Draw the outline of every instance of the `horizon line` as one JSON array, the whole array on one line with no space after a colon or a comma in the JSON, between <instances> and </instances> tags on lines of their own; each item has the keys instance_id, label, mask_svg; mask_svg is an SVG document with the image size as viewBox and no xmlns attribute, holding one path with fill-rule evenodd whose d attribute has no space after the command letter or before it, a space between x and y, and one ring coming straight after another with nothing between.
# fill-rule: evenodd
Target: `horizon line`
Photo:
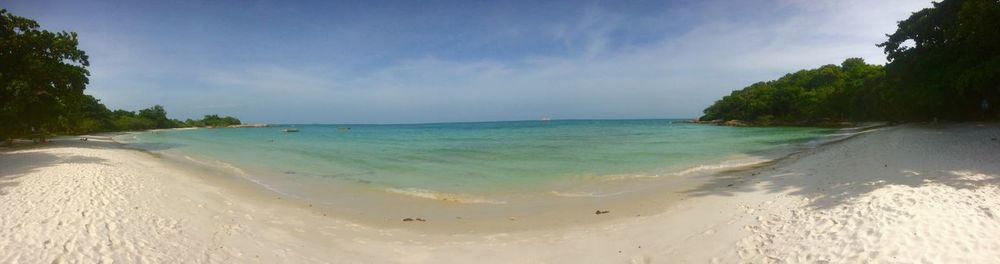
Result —
<instances>
[{"instance_id":1,"label":"horizon line","mask_svg":"<svg viewBox=\"0 0 1000 264\"><path fill-rule=\"evenodd\" d=\"M632 121L655 120L692 120L695 118L623 118L619 119L613 118L600 118L594 119L578 118L571 118L569 119L549 119L551 120L537 119L509 120L468 121L454 121L432 122L413 122L391 123L251 123L244 123L245 125L250 124L260 124L284 126L287 125L423 125L446 124L457 124L480 123L495 123L518 122L533 122L556 121Z\"/></svg>"}]
</instances>

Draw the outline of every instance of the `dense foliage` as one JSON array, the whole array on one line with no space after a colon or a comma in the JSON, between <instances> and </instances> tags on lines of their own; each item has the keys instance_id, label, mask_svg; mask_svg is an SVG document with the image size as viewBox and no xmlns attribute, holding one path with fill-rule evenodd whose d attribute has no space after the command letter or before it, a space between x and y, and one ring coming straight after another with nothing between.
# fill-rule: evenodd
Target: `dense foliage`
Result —
<instances>
[{"instance_id":1,"label":"dense foliage","mask_svg":"<svg viewBox=\"0 0 1000 264\"><path fill-rule=\"evenodd\" d=\"M734 91L705 110L704 120L740 120L751 121L762 124L815 123L825 121L851 119L877 119L886 116L880 110L879 102L886 96L882 93L885 73L882 66L866 64L861 58L846 59L841 65L826 65L812 70L802 70L772 81L755 83L741 90Z\"/></svg>"},{"instance_id":2,"label":"dense foliage","mask_svg":"<svg viewBox=\"0 0 1000 264\"><path fill-rule=\"evenodd\" d=\"M926 120L938 118L958 120L1000 119L1000 112L996 106L1000 101L1000 9L1000 0L946 0L915 13L907 19L899 22L897 31L889 36L887 41L878 45L884 48L889 63L885 66L869 65L856 58L848 59L839 66L827 65L816 69L800 71L770 82L761 82L733 92L706 109L702 120L741 120L763 125L772 124L814 124L822 122L880 120Z\"/></svg>"},{"instance_id":3,"label":"dense foliage","mask_svg":"<svg viewBox=\"0 0 1000 264\"><path fill-rule=\"evenodd\" d=\"M909 119L939 117L954 119L977 119L997 116L997 107L983 111L983 104L1000 104L1000 0L945 0L929 8L914 13L906 20L899 22L897 30L883 43L879 44L884 50L890 63L886 67L887 73L894 88L899 89L899 100L906 102L907 107L900 117Z\"/></svg>"},{"instance_id":4,"label":"dense foliage","mask_svg":"<svg viewBox=\"0 0 1000 264\"><path fill-rule=\"evenodd\" d=\"M222 127L234 125L240 125L241 121L238 119L230 116L220 117L217 115L206 115L203 119L199 120L186 119L183 124L190 127Z\"/></svg>"},{"instance_id":5,"label":"dense foliage","mask_svg":"<svg viewBox=\"0 0 1000 264\"><path fill-rule=\"evenodd\" d=\"M85 52L77 48L77 35L74 33L41 31L37 22L10 14L0 8L0 125L0 137L9 138L14 135L38 133L42 131L55 129L60 117L68 111L74 101L80 100L88 80L89 72L85 69L89 64L88 58Z\"/></svg>"},{"instance_id":6,"label":"dense foliage","mask_svg":"<svg viewBox=\"0 0 1000 264\"><path fill-rule=\"evenodd\" d=\"M89 95L84 95L84 100L80 101L78 107L73 107L74 111L69 111L66 120L72 121L67 124L63 124L61 133L80 134L86 133L116 131L128 131L185 127L223 127L241 124L240 120L229 116L221 117L214 115L206 115L202 120L190 120L183 121L168 118L166 110L159 105L133 112L124 110L111 111L97 99Z\"/></svg>"},{"instance_id":7,"label":"dense foliage","mask_svg":"<svg viewBox=\"0 0 1000 264\"><path fill-rule=\"evenodd\" d=\"M78 48L77 34L70 32L52 32L40 29L39 24L32 20L11 14L0 8L0 138L9 141L16 137L42 138L54 134L76 134L96 132L135 130L192 126L224 126L240 124L237 118L209 115L201 120L181 121L167 118L165 109L158 105L135 112L121 110L111 111L97 99L83 93L89 81L87 68L90 64L86 53Z\"/></svg>"}]
</instances>

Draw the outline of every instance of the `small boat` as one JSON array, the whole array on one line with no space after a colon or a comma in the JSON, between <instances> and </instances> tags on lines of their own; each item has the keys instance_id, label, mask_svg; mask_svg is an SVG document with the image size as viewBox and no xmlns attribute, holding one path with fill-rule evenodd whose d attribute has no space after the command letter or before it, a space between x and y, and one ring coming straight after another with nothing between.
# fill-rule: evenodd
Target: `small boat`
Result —
<instances>
[{"instance_id":1,"label":"small boat","mask_svg":"<svg viewBox=\"0 0 1000 264\"><path fill-rule=\"evenodd\" d=\"M349 131L352 129L349 127L337 127L336 129L339 131Z\"/></svg>"},{"instance_id":2,"label":"small boat","mask_svg":"<svg viewBox=\"0 0 1000 264\"><path fill-rule=\"evenodd\" d=\"M299 130L294 128L285 128L287 129L282 129L282 132L299 132Z\"/></svg>"}]
</instances>

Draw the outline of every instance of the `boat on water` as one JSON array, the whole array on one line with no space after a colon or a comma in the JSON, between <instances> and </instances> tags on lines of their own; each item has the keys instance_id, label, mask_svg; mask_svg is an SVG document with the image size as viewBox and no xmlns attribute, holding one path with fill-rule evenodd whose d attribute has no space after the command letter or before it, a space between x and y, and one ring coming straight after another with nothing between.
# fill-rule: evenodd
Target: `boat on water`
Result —
<instances>
[{"instance_id":1,"label":"boat on water","mask_svg":"<svg viewBox=\"0 0 1000 264\"><path fill-rule=\"evenodd\" d=\"M282 132L299 132L299 129L291 128L285 128L287 129L282 129Z\"/></svg>"}]
</instances>

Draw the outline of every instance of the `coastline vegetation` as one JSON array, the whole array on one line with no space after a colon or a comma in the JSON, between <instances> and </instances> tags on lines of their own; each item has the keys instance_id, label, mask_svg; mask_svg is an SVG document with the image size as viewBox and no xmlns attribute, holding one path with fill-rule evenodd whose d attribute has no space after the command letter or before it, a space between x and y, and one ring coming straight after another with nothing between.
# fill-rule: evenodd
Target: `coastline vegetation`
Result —
<instances>
[{"instance_id":1,"label":"coastline vegetation","mask_svg":"<svg viewBox=\"0 0 1000 264\"><path fill-rule=\"evenodd\" d=\"M110 110L96 98L83 92L89 82L89 59L86 53L78 48L77 34L73 32L53 32L42 30L36 21L11 14L0 8L0 138L10 144L15 137L41 138L43 142L45 137L58 134L81 134L99 132L127 131L184 127L221 127L240 124L240 120L228 116L206 115L203 119L182 121L167 118L166 111L162 106L156 105L136 112L124 110Z\"/></svg>"},{"instance_id":2,"label":"coastline vegetation","mask_svg":"<svg viewBox=\"0 0 1000 264\"><path fill-rule=\"evenodd\" d=\"M885 65L871 65L858 58L849 58L839 65L825 65L818 68L788 74L776 80L755 83L724 97L705 109L700 121L747 123L754 125L813 125L834 124L845 121L914 121L944 119L960 121L1000 119L1000 41L1000 2L993 0L945 0L917 12L899 23L896 32L887 35L888 40L876 46L883 48L889 62Z\"/></svg>"}]
</instances>

